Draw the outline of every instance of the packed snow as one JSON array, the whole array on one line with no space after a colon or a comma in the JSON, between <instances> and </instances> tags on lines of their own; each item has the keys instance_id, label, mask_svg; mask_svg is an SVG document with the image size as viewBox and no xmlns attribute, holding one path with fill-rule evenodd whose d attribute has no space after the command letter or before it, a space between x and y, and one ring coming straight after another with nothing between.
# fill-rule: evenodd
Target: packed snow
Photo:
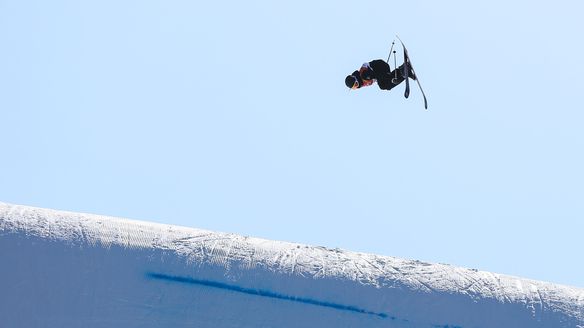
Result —
<instances>
[{"instance_id":1,"label":"packed snow","mask_svg":"<svg viewBox=\"0 0 584 328\"><path fill-rule=\"evenodd\" d=\"M95 215L66 212L0 203L0 327L234 327L460 327L569 327L584 328L584 289L439 264L284 242L274 241L223 233Z\"/></svg>"}]
</instances>

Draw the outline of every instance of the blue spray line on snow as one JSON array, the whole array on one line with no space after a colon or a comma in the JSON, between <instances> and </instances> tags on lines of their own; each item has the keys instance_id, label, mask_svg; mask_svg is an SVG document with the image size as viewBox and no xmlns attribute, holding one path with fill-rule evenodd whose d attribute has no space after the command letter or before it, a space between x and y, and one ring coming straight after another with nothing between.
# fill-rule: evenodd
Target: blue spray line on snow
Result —
<instances>
[{"instance_id":1,"label":"blue spray line on snow","mask_svg":"<svg viewBox=\"0 0 584 328\"><path fill-rule=\"evenodd\" d=\"M213 281L196 279L188 277L173 276L159 273L146 273L149 278L174 282L203 286L221 289L245 294L271 298L319 306L331 308L344 311L349 311L369 315L377 316L383 318L389 318L395 321L396 317L391 317L387 314L370 311L353 306L340 304L312 299L282 294L266 290L262 290L247 288L235 285L229 285L224 283Z\"/></svg>"}]
</instances>

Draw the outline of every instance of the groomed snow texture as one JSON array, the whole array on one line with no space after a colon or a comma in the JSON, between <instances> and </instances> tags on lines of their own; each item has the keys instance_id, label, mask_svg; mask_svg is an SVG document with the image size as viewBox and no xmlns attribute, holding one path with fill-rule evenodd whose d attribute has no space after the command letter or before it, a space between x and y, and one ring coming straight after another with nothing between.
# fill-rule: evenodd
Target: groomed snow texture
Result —
<instances>
[{"instance_id":1,"label":"groomed snow texture","mask_svg":"<svg viewBox=\"0 0 584 328\"><path fill-rule=\"evenodd\" d=\"M430 328L505 327L569 327L584 328L584 289L565 286L439 264L433 264L390 257L246 237L236 235L94 215L72 213L0 203L0 327L124 327L188 327L207 328L272 327L426 327Z\"/></svg>"}]
</instances>

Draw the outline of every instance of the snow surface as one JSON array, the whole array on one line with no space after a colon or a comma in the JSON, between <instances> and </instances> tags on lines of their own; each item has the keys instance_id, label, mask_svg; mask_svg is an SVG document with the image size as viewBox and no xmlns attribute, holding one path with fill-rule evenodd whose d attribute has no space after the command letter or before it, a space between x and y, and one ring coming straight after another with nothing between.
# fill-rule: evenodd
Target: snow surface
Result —
<instances>
[{"instance_id":1,"label":"snow surface","mask_svg":"<svg viewBox=\"0 0 584 328\"><path fill-rule=\"evenodd\" d=\"M65 212L0 203L0 327L355 327L571 327L584 328L584 289L576 288L469 269L355 252L247 237L188 228L94 215Z\"/></svg>"}]
</instances>

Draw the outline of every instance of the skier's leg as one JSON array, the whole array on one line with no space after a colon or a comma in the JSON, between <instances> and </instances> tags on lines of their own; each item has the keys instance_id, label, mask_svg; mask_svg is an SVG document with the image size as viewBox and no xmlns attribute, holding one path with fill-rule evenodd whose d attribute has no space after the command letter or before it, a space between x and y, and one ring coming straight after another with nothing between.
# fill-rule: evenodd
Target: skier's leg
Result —
<instances>
[{"instance_id":1,"label":"skier's leg","mask_svg":"<svg viewBox=\"0 0 584 328\"><path fill-rule=\"evenodd\" d=\"M416 77L410 65L405 63L400 66L399 66L397 70L401 73L402 78L405 78L405 68L407 65L408 71L408 77L414 80L416 80Z\"/></svg>"}]
</instances>

